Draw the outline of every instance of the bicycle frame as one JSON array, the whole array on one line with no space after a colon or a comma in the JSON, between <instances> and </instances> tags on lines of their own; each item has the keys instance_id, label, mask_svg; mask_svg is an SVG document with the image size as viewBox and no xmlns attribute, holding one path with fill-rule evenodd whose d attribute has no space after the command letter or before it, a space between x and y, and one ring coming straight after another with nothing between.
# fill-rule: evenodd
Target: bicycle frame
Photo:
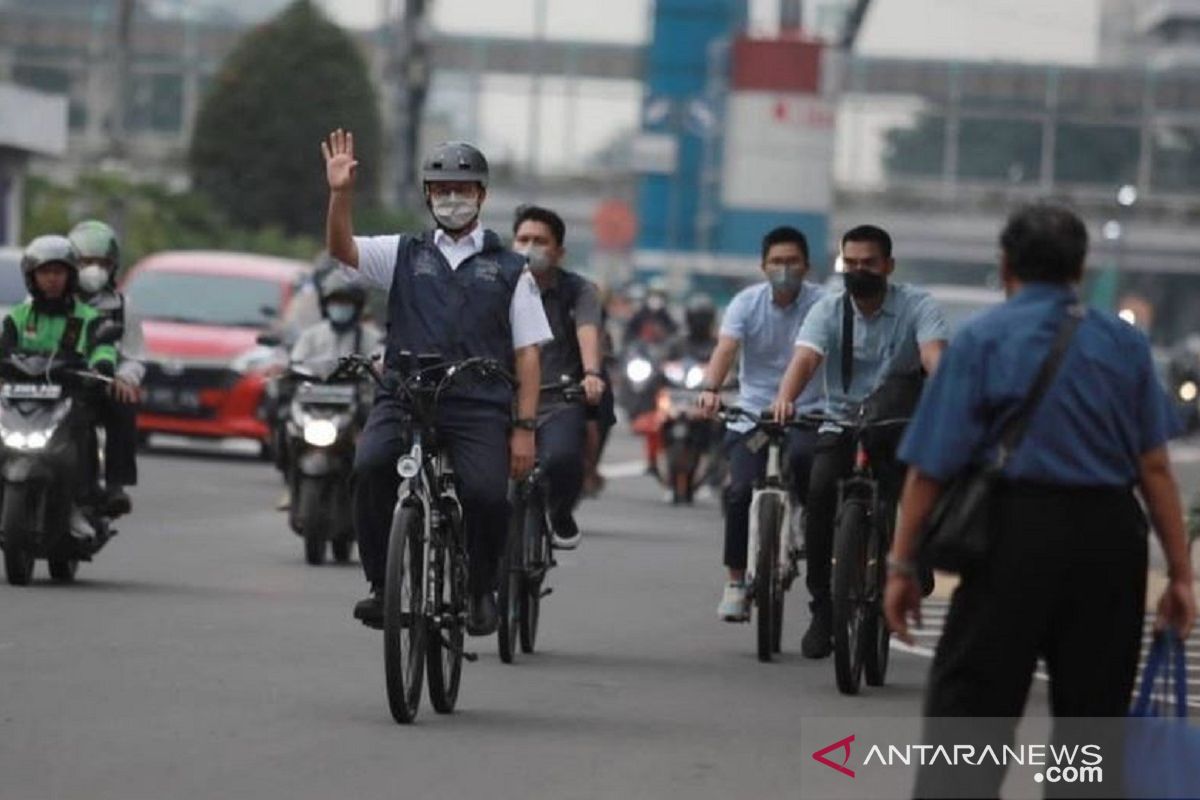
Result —
<instances>
[{"instance_id":1,"label":"bicycle frame","mask_svg":"<svg viewBox=\"0 0 1200 800\"><path fill-rule=\"evenodd\" d=\"M756 576L756 564L761 534L758 524L760 506L766 496L774 496L779 498L783 512L779 529L775 534L779 538L778 557L778 567L782 576L790 566L789 555L788 527L792 516L791 494L784 484L782 462L784 447L784 438L772 436L769 440L767 461L765 477L756 486L751 498L747 552L746 583L752 585Z\"/></svg>"}]
</instances>

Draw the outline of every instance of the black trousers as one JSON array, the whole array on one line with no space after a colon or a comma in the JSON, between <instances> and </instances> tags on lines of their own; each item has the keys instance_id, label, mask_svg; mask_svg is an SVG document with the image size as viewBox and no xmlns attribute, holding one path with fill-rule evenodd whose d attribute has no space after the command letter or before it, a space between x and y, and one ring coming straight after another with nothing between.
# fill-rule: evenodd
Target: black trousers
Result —
<instances>
[{"instance_id":1,"label":"black trousers","mask_svg":"<svg viewBox=\"0 0 1200 800\"><path fill-rule=\"evenodd\" d=\"M852 474L856 449L853 437L844 433L823 433L818 435L808 491L806 539L807 553L806 585L810 594L812 610L827 614L830 605L832 552L840 482ZM867 436L866 443L875 476L879 482L881 497L893 505L902 485L904 470L895 460L895 452L901 433L894 429Z\"/></svg>"},{"instance_id":2,"label":"black trousers","mask_svg":"<svg viewBox=\"0 0 1200 800\"><path fill-rule=\"evenodd\" d=\"M926 737L937 742L950 736L955 724L946 717L992 717L988 739L1010 744L1017 719L1022 715L1038 658L1045 660L1050 680L1050 705L1055 717L1123 717L1128 711L1141 645L1147 570L1146 522L1130 490L1013 484L1004 487L997 499L993 550L985 566L964 576L953 598L931 670L925 703ZM996 796L1005 770L972 769L960 776L943 769L924 769L918 773L917 796L962 796L966 779L974 796ZM1114 760L1105 757L1106 782Z\"/></svg>"},{"instance_id":3,"label":"black trousers","mask_svg":"<svg viewBox=\"0 0 1200 800\"><path fill-rule=\"evenodd\" d=\"M544 475L547 489L547 510L552 521L563 519L571 515L579 501L582 489L586 415L585 408L577 404L569 404L549 408L539 416L537 434L537 455L539 465Z\"/></svg>"},{"instance_id":4,"label":"black trousers","mask_svg":"<svg viewBox=\"0 0 1200 800\"><path fill-rule=\"evenodd\" d=\"M138 479L136 457L138 443L137 438L136 405L124 403L107 396L99 406L99 416L106 433L105 460L105 475L106 485L110 488L136 485Z\"/></svg>"},{"instance_id":5,"label":"black trousers","mask_svg":"<svg viewBox=\"0 0 1200 800\"><path fill-rule=\"evenodd\" d=\"M476 594L494 589L496 566L504 547L509 515L507 496L509 469L508 435L511 417L506 409L488 404L457 400L443 401L437 420L440 444L447 448L454 466L459 497L463 506L465 535L469 562L469 589ZM374 585L384 586L389 535L400 480L396 470L396 460L409 449L405 409L392 397L382 397L373 406L356 450L354 485L354 526L366 579Z\"/></svg>"},{"instance_id":6,"label":"black trousers","mask_svg":"<svg viewBox=\"0 0 1200 800\"><path fill-rule=\"evenodd\" d=\"M723 445L729 464L729 484L725 492L724 566L734 570L744 570L747 566L747 555L750 507L755 483L763 476L766 468L767 447L753 453L746 444L750 434L727 431ZM787 435L785 456L793 497L801 502L807 495L817 436L814 431L790 430Z\"/></svg>"}]
</instances>

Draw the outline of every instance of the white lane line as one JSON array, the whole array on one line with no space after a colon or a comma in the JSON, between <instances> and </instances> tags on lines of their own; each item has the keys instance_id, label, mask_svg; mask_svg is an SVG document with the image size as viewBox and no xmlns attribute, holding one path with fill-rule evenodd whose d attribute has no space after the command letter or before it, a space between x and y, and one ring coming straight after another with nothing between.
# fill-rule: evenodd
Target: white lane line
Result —
<instances>
[{"instance_id":1,"label":"white lane line","mask_svg":"<svg viewBox=\"0 0 1200 800\"><path fill-rule=\"evenodd\" d=\"M646 468L646 461L637 460L631 461L611 463L601 463L599 467L599 471L602 476L607 479L615 479L635 477L644 475Z\"/></svg>"}]
</instances>

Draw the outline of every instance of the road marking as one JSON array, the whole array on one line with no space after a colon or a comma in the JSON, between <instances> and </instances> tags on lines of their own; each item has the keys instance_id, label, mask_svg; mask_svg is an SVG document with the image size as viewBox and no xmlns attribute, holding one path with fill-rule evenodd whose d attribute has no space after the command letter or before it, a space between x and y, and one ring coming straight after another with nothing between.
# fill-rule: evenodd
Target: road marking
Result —
<instances>
[{"instance_id":1,"label":"road marking","mask_svg":"<svg viewBox=\"0 0 1200 800\"><path fill-rule=\"evenodd\" d=\"M646 470L646 465L645 461L638 460L636 461L631 461L611 463L602 463L599 467L599 471L602 476L607 479L615 479L635 477L644 475Z\"/></svg>"},{"instance_id":2,"label":"road marking","mask_svg":"<svg viewBox=\"0 0 1200 800\"><path fill-rule=\"evenodd\" d=\"M1171 459L1175 464L1193 464L1200 463L1200 445L1194 444L1172 444L1168 447Z\"/></svg>"},{"instance_id":3,"label":"road marking","mask_svg":"<svg viewBox=\"0 0 1200 800\"><path fill-rule=\"evenodd\" d=\"M922 608L922 625L921 629L909 628L918 644L910 645L892 637L892 648L898 651L929 659L934 657L936 644L941 635L943 624L949 608L949 601L926 601ZM1186 644L1188 696L1187 706L1200 709L1200 642L1190 638ZM1135 683L1135 693L1139 685L1152 637L1149 633L1143 635L1142 648ZM1048 683L1049 677L1039 660L1039 666L1035 673L1036 679ZM1154 614L1146 614L1147 625L1153 624Z\"/></svg>"}]
</instances>

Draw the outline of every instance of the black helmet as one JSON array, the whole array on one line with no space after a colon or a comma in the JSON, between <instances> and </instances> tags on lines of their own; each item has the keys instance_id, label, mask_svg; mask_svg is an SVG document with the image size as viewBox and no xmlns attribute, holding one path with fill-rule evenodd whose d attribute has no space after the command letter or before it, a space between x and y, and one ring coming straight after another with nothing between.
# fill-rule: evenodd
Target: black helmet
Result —
<instances>
[{"instance_id":1,"label":"black helmet","mask_svg":"<svg viewBox=\"0 0 1200 800\"><path fill-rule=\"evenodd\" d=\"M35 238L25 249L21 261L21 268L27 288L34 297L39 296L34 279L35 271L45 265L52 263L61 263L69 267L68 295L73 294L78 280L78 254L68 238L58 235L46 235Z\"/></svg>"},{"instance_id":2,"label":"black helmet","mask_svg":"<svg viewBox=\"0 0 1200 800\"><path fill-rule=\"evenodd\" d=\"M463 142L451 141L437 145L422 163L421 178L422 185L432 182L447 181L477 182L486 188L488 184L489 172L488 163L482 152L470 144Z\"/></svg>"},{"instance_id":3,"label":"black helmet","mask_svg":"<svg viewBox=\"0 0 1200 800\"><path fill-rule=\"evenodd\" d=\"M716 319L716 309L712 300L707 295L699 294L690 298L687 303L685 313L685 322L690 335L697 336L709 336Z\"/></svg>"},{"instance_id":4,"label":"black helmet","mask_svg":"<svg viewBox=\"0 0 1200 800\"><path fill-rule=\"evenodd\" d=\"M96 220L89 220L78 223L70 232L68 238L76 250L80 259L107 259L114 269L119 266L120 248L116 232L106 223Z\"/></svg>"},{"instance_id":5,"label":"black helmet","mask_svg":"<svg viewBox=\"0 0 1200 800\"><path fill-rule=\"evenodd\" d=\"M365 288L341 270L337 269L328 273L320 282L319 287L321 304L323 308L333 299L339 297L345 298L360 308L365 305L367 297Z\"/></svg>"}]
</instances>

